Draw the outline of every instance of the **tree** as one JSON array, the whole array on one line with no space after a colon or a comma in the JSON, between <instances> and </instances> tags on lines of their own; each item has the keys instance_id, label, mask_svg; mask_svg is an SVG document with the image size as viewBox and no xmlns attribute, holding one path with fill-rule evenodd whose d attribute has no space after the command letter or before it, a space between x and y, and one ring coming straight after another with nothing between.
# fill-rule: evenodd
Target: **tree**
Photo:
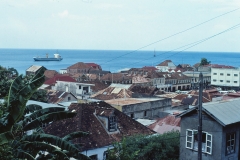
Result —
<instances>
[{"instance_id":1,"label":"tree","mask_svg":"<svg viewBox=\"0 0 240 160\"><path fill-rule=\"evenodd\" d=\"M1 109L0 118L0 159L35 159L37 156L37 159L68 159L71 157L78 159L89 159L87 156L80 154L79 150L76 145L72 144L69 140L78 137L86 136L89 133L81 132L81 131L74 133L62 138L48 134L43 133L42 126L49 123L53 121L74 117L77 113L66 111L62 108L57 107L45 108L44 109L40 106L36 105L32 105L26 106L28 100L36 90L43 83L45 78L43 73L46 70L43 66L34 77L27 82L22 76L17 77L12 83L5 101L0 105ZM34 131L34 134L25 134L29 131ZM12 157L4 157L10 153L11 153ZM47 154L43 154L42 150L43 151L47 151Z\"/></svg>"},{"instance_id":2,"label":"tree","mask_svg":"<svg viewBox=\"0 0 240 160\"><path fill-rule=\"evenodd\" d=\"M31 100L33 100L41 102L45 102L46 104L47 100L47 91L42 89L40 89L35 92L33 94L30 99Z\"/></svg>"},{"instance_id":3,"label":"tree","mask_svg":"<svg viewBox=\"0 0 240 160\"><path fill-rule=\"evenodd\" d=\"M144 135L139 135L131 137L125 138L119 143L115 143L113 149L109 149L107 159L109 160L113 160L117 159L122 160L136 160L134 159L145 160L166 159L175 160L179 159L179 151L180 139L180 135L179 131L170 131L172 132L165 133L161 135L152 135L148 136Z\"/></svg>"},{"instance_id":4,"label":"tree","mask_svg":"<svg viewBox=\"0 0 240 160\"><path fill-rule=\"evenodd\" d=\"M0 67L0 98L3 98L7 96L9 90L14 78L16 78L18 76L18 72L17 70L13 68L9 68L7 69L1 66ZM42 102L47 102L47 92L44 90L36 90L33 94L30 99ZM25 83L26 83L32 79L33 77L32 75L28 75L24 76L22 74L22 81L24 81L23 85Z\"/></svg>"},{"instance_id":5,"label":"tree","mask_svg":"<svg viewBox=\"0 0 240 160\"><path fill-rule=\"evenodd\" d=\"M211 61L207 61L207 59L206 58L202 58L200 64L200 66L207 65L211 63Z\"/></svg>"}]
</instances>

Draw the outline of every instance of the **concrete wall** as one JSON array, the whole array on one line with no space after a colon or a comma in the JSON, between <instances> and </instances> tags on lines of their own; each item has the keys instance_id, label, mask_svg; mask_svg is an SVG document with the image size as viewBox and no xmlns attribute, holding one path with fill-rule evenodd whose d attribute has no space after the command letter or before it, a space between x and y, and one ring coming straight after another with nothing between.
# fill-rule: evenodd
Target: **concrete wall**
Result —
<instances>
[{"instance_id":1,"label":"concrete wall","mask_svg":"<svg viewBox=\"0 0 240 160\"><path fill-rule=\"evenodd\" d=\"M233 124L228 126L223 129L223 134L222 149L221 151L222 155L222 160L231 160L231 159L235 160L239 159L239 147L240 143L239 145L240 128L240 124ZM233 153L229 155L226 154L226 136L228 133L232 133L235 132L236 134L236 139L235 144L236 142L235 149L235 153Z\"/></svg>"},{"instance_id":2,"label":"concrete wall","mask_svg":"<svg viewBox=\"0 0 240 160\"><path fill-rule=\"evenodd\" d=\"M171 109L171 99L169 98L165 98L167 99L160 99L158 100L145 102L141 103L126 105L122 106L122 112L126 114L131 117L132 117L133 114L133 118L151 118L158 117L159 113L160 112L166 110Z\"/></svg>"},{"instance_id":3,"label":"concrete wall","mask_svg":"<svg viewBox=\"0 0 240 160\"><path fill-rule=\"evenodd\" d=\"M202 160L220 160L221 158L221 153L223 141L223 132L222 134L223 129L221 125L206 114L203 114L202 118L203 118L202 126L202 130L209 133L210 134L212 134L212 154L204 153L202 153ZM190 115L186 115L181 117L181 128L180 147L180 160L193 160L198 159L198 152L192 149L190 149L186 148L186 130L189 129L193 129L198 130L198 116L197 112L195 112Z\"/></svg>"}]
</instances>

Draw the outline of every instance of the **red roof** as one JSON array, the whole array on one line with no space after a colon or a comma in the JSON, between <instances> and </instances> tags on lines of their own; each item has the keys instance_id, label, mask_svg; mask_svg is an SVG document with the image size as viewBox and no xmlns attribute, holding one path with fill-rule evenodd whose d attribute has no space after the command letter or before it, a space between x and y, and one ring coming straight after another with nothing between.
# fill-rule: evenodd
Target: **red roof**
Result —
<instances>
[{"instance_id":1,"label":"red roof","mask_svg":"<svg viewBox=\"0 0 240 160\"><path fill-rule=\"evenodd\" d=\"M90 66L95 66L96 67L100 65L93 63L92 63L84 63Z\"/></svg>"},{"instance_id":2,"label":"red roof","mask_svg":"<svg viewBox=\"0 0 240 160\"><path fill-rule=\"evenodd\" d=\"M56 81L60 81L71 82L76 82L76 80L69 76L63 75L55 75L54 77L49 79L44 82L44 84L46 84L51 85L56 83Z\"/></svg>"},{"instance_id":3,"label":"red roof","mask_svg":"<svg viewBox=\"0 0 240 160\"><path fill-rule=\"evenodd\" d=\"M158 69L152 66L145 66L141 68L144 70L156 70Z\"/></svg>"},{"instance_id":4,"label":"red roof","mask_svg":"<svg viewBox=\"0 0 240 160\"><path fill-rule=\"evenodd\" d=\"M217 64L207 64L209 65L205 65L203 66L208 66L212 68L236 68L232 66L221 65Z\"/></svg>"}]
</instances>

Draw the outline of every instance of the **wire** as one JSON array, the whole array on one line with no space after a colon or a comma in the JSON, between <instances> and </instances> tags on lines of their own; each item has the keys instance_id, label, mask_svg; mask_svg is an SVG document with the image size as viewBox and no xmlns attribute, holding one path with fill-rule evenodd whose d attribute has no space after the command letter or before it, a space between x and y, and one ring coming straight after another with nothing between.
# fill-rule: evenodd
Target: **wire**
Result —
<instances>
[{"instance_id":1,"label":"wire","mask_svg":"<svg viewBox=\"0 0 240 160\"><path fill-rule=\"evenodd\" d=\"M228 12L222 14L218 16L214 17L210 19L200 23L192 27L188 28L184 30L173 34L169 36L162 39L156 41L144 46L137 49L133 51L127 52L127 53L120 56L114 58L103 63L103 64L99 64L102 65L106 63L110 62L117 59L127 55L138 51L142 49L157 43L170 38L177 35L185 32L195 28L206 23L218 18L228 14L236 11L240 9L240 8L238 8L233 10L232 10Z\"/></svg>"},{"instance_id":2,"label":"wire","mask_svg":"<svg viewBox=\"0 0 240 160\"><path fill-rule=\"evenodd\" d=\"M235 29L239 27L240 27L240 23L237 24L223 31L209 37L205 38L201 40L199 40L195 42L179 47L170 51L167 51L160 54L158 55L161 55L172 52L185 47L187 48L186 48L180 51L176 52L173 54L165 58L167 58L171 57L186 50L195 46L208 40L224 33ZM132 65L134 65L143 61L145 61L153 58L155 57L150 57L150 58L139 61L131 64ZM157 63L156 61L155 64ZM187 47L187 46L190 46L188 47Z\"/></svg>"}]
</instances>

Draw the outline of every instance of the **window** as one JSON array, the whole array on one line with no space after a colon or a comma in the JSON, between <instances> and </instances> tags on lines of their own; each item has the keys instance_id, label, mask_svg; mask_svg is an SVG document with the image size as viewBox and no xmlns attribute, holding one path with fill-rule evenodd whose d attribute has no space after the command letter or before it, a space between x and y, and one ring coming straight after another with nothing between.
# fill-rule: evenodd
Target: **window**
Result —
<instances>
[{"instance_id":1,"label":"window","mask_svg":"<svg viewBox=\"0 0 240 160\"><path fill-rule=\"evenodd\" d=\"M147 115L147 111L144 111L144 117L148 116Z\"/></svg>"},{"instance_id":2,"label":"window","mask_svg":"<svg viewBox=\"0 0 240 160\"><path fill-rule=\"evenodd\" d=\"M230 76L229 72L227 75L228 76Z\"/></svg>"},{"instance_id":3,"label":"window","mask_svg":"<svg viewBox=\"0 0 240 160\"><path fill-rule=\"evenodd\" d=\"M226 135L226 152L227 154L231 154L235 152L235 139L236 135L235 137L235 131L234 133L230 133Z\"/></svg>"},{"instance_id":4,"label":"window","mask_svg":"<svg viewBox=\"0 0 240 160\"><path fill-rule=\"evenodd\" d=\"M213 73L213 75L217 75L217 73Z\"/></svg>"},{"instance_id":5,"label":"window","mask_svg":"<svg viewBox=\"0 0 240 160\"><path fill-rule=\"evenodd\" d=\"M197 130L193 130L187 129L186 132L186 148L196 150L197 152L198 148L198 132ZM202 152L210 154L212 153L212 135L207 132L204 132L203 130L202 135Z\"/></svg>"},{"instance_id":6,"label":"window","mask_svg":"<svg viewBox=\"0 0 240 160\"><path fill-rule=\"evenodd\" d=\"M98 160L98 155L97 154L89 156L90 159L93 160Z\"/></svg>"},{"instance_id":7,"label":"window","mask_svg":"<svg viewBox=\"0 0 240 160\"><path fill-rule=\"evenodd\" d=\"M132 118L134 118L134 113L131 113L130 116Z\"/></svg>"},{"instance_id":8,"label":"window","mask_svg":"<svg viewBox=\"0 0 240 160\"><path fill-rule=\"evenodd\" d=\"M220 73L220 75L225 75L222 73Z\"/></svg>"},{"instance_id":9,"label":"window","mask_svg":"<svg viewBox=\"0 0 240 160\"><path fill-rule=\"evenodd\" d=\"M228 83L230 83L230 80L225 81Z\"/></svg>"},{"instance_id":10,"label":"window","mask_svg":"<svg viewBox=\"0 0 240 160\"><path fill-rule=\"evenodd\" d=\"M68 97L68 101L72 100L71 99L71 97Z\"/></svg>"},{"instance_id":11,"label":"window","mask_svg":"<svg viewBox=\"0 0 240 160\"><path fill-rule=\"evenodd\" d=\"M220 80L220 82L223 82L223 80Z\"/></svg>"},{"instance_id":12,"label":"window","mask_svg":"<svg viewBox=\"0 0 240 160\"><path fill-rule=\"evenodd\" d=\"M79 84L79 89L81 89L81 86Z\"/></svg>"},{"instance_id":13,"label":"window","mask_svg":"<svg viewBox=\"0 0 240 160\"><path fill-rule=\"evenodd\" d=\"M213 82L216 82L218 80L214 79L213 78Z\"/></svg>"},{"instance_id":14,"label":"window","mask_svg":"<svg viewBox=\"0 0 240 160\"><path fill-rule=\"evenodd\" d=\"M237 77L238 75L239 74L235 74L233 75Z\"/></svg>"},{"instance_id":15,"label":"window","mask_svg":"<svg viewBox=\"0 0 240 160\"><path fill-rule=\"evenodd\" d=\"M234 83L239 83L236 81L234 81Z\"/></svg>"},{"instance_id":16,"label":"window","mask_svg":"<svg viewBox=\"0 0 240 160\"><path fill-rule=\"evenodd\" d=\"M116 117L114 116L109 116L109 131L111 132L112 131L116 131L117 129L116 123L117 125L116 121Z\"/></svg>"}]
</instances>

